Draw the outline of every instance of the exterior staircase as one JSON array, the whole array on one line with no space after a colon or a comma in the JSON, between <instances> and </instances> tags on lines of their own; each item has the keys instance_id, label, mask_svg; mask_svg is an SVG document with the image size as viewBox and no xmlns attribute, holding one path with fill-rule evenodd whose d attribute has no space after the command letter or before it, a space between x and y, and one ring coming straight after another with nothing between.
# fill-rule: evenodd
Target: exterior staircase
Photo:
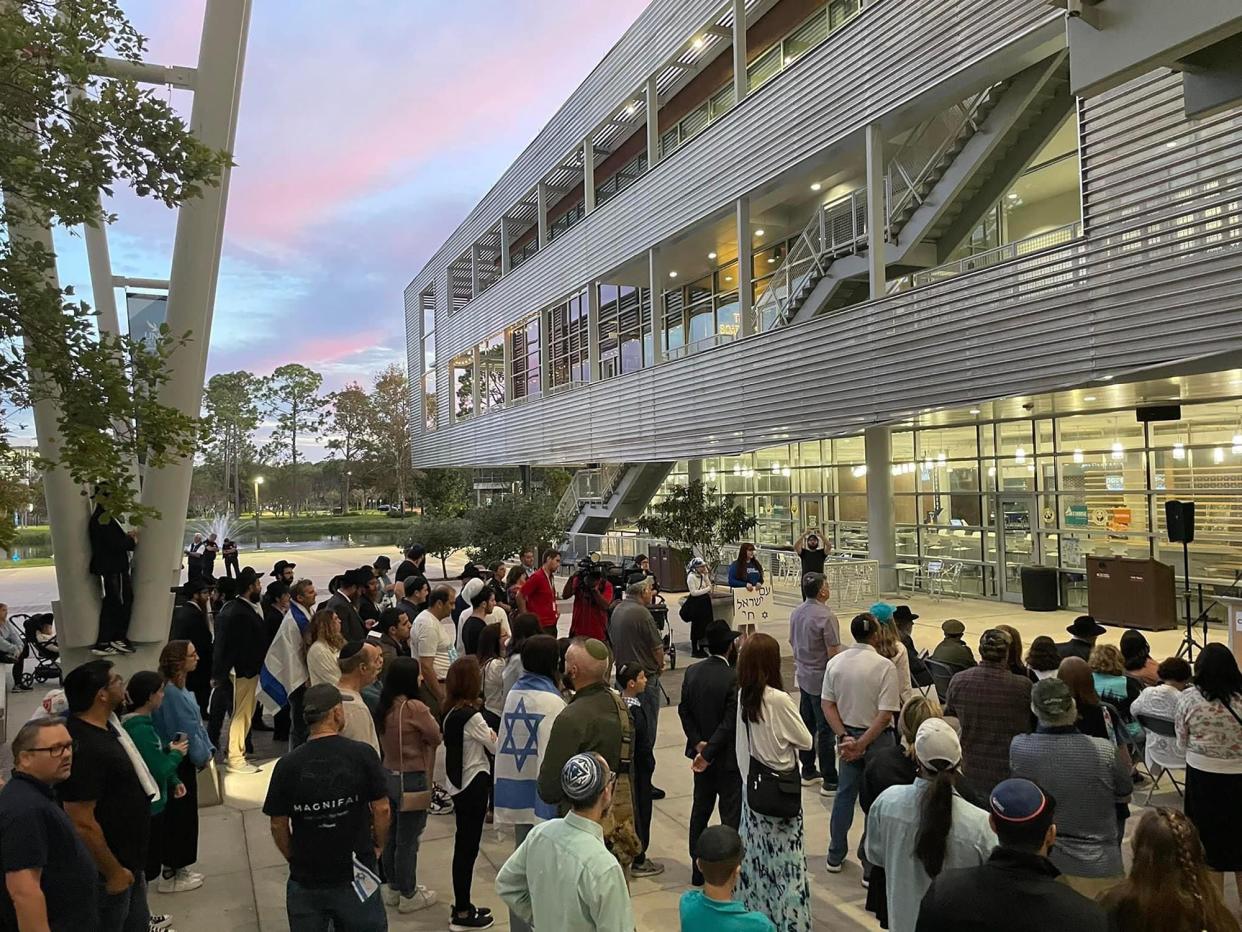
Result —
<instances>
[{"instance_id":1,"label":"exterior staircase","mask_svg":"<svg viewBox=\"0 0 1242 932\"><path fill-rule=\"evenodd\" d=\"M1061 52L973 96L909 131L898 143L886 164L886 263L900 271L935 266L969 236L981 217L1019 176L1072 109L1066 55ZM754 304L753 329L757 332L803 320L862 301L869 295L865 187L816 209L765 292Z\"/></svg>"},{"instance_id":2,"label":"exterior staircase","mask_svg":"<svg viewBox=\"0 0 1242 932\"><path fill-rule=\"evenodd\" d=\"M616 522L630 520L640 515L673 468L674 462L655 462L651 463L612 464L580 470L576 473L558 505L557 515L571 539L577 534L601 535L609 531Z\"/></svg>"}]
</instances>

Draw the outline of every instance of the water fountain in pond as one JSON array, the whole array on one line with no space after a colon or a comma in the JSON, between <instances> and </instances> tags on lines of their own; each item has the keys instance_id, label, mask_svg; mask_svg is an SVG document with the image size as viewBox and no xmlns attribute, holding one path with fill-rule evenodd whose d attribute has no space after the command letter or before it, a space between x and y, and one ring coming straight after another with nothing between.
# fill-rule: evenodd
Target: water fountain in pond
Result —
<instances>
[{"instance_id":1,"label":"water fountain in pond","mask_svg":"<svg viewBox=\"0 0 1242 932\"><path fill-rule=\"evenodd\" d=\"M190 519L187 523L187 534L200 533L205 540L212 533L216 533L218 542L222 543L227 538L239 541L243 533L253 528L253 522L249 520L241 520L231 513L225 514L216 514L209 517Z\"/></svg>"}]
</instances>

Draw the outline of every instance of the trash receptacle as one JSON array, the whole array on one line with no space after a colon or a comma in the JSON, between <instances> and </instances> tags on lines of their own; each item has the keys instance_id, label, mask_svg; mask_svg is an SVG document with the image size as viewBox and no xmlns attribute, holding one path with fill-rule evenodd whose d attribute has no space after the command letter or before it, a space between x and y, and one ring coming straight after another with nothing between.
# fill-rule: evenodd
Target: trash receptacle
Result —
<instances>
[{"instance_id":1,"label":"trash receptacle","mask_svg":"<svg viewBox=\"0 0 1242 932\"><path fill-rule=\"evenodd\" d=\"M1023 608L1028 611L1056 611L1059 607L1059 600L1057 570L1053 567L1032 566L1022 566L1020 573Z\"/></svg>"}]
</instances>

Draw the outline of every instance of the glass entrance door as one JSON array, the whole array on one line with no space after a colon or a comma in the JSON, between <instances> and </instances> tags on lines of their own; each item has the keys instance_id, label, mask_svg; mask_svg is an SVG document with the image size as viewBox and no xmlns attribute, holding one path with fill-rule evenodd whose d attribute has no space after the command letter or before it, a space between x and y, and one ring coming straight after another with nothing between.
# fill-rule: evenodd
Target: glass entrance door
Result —
<instances>
[{"instance_id":1,"label":"glass entrance door","mask_svg":"<svg viewBox=\"0 0 1242 932\"><path fill-rule=\"evenodd\" d=\"M1021 573L1022 566L1042 564L1037 530L1038 514L1035 494L999 493L995 497L994 517L995 523L998 593L1004 601L1020 602L1022 598Z\"/></svg>"}]
</instances>

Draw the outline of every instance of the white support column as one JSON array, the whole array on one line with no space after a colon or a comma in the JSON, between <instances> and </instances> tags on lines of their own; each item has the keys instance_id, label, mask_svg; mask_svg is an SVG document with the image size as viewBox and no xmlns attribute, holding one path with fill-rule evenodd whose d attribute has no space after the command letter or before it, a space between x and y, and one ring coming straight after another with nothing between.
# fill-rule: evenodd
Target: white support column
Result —
<instances>
[{"instance_id":1,"label":"white support column","mask_svg":"<svg viewBox=\"0 0 1242 932\"><path fill-rule=\"evenodd\" d=\"M663 300L664 288L664 271L658 247L648 250L652 324L652 357L651 364L655 365L664 361L664 304Z\"/></svg>"},{"instance_id":2,"label":"white support column","mask_svg":"<svg viewBox=\"0 0 1242 932\"><path fill-rule=\"evenodd\" d=\"M868 256L871 300L884 297L886 293L886 252L887 208L884 154L884 141L879 125L872 123L865 128L867 181L866 206L867 210Z\"/></svg>"},{"instance_id":3,"label":"white support column","mask_svg":"<svg viewBox=\"0 0 1242 932\"><path fill-rule=\"evenodd\" d=\"M737 280L739 292L739 308L740 326L739 337L745 337L757 331L756 323L753 319L753 292L752 288L753 266L753 244L750 219L750 204L748 196L742 196L736 203L736 227L738 247L738 261Z\"/></svg>"},{"instance_id":4,"label":"white support column","mask_svg":"<svg viewBox=\"0 0 1242 932\"><path fill-rule=\"evenodd\" d=\"M481 250L477 243L471 246L471 267L470 265L471 276L472 298L478 297L481 292Z\"/></svg>"},{"instance_id":5,"label":"white support column","mask_svg":"<svg viewBox=\"0 0 1242 932\"><path fill-rule=\"evenodd\" d=\"M101 601L99 582L89 574L90 551L86 537L92 505L81 493L83 489L63 466L43 473L43 484L53 549L55 553L55 573L58 598L52 604L65 670L90 658L85 649L96 642ZM34 405L33 416L39 456L48 462L60 461L58 421L61 411L54 392L46 392L53 397L44 397ZM48 223L10 220L8 233L12 240L38 244L49 254L54 254L53 238ZM59 290L60 283L54 266L46 271L47 284ZM29 374L30 383L36 387L45 384L41 373L32 369ZM15 209L29 209L13 195L5 194L9 205Z\"/></svg>"},{"instance_id":6,"label":"white support column","mask_svg":"<svg viewBox=\"0 0 1242 932\"><path fill-rule=\"evenodd\" d=\"M172 260L167 322L173 334L190 333L189 342L173 350L168 363L169 379L161 390L161 401L191 416L199 415L220 259L230 174L226 167L217 186L204 188L200 196L180 207ZM193 457L157 469L147 469L142 501L160 511L161 518L144 527L134 558L134 607L130 630L131 640L154 643L133 658L150 667L167 636L173 596L169 589L179 581ZM251 0L207 0L190 125L197 138L210 148L233 152L251 6Z\"/></svg>"},{"instance_id":7,"label":"white support column","mask_svg":"<svg viewBox=\"0 0 1242 932\"><path fill-rule=\"evenodd\" d=\"M509 274L511 270L511 234L509 220L507 217L502 216L500 223L500 270L502 276Z\"/></svg>"},{"instance_id":8,"label":"white support column","mask_svg":"<svg viewBox=\"0 0 1242 932\"><path fill-rule=\"evenodd\" d=\"M593 134L589 134L583 144L584 210L587 215L594 210L596 205L595 160Z\"/></svg>"},{"instance_id":9,"label":"white support column","mask_svg":"<svg viewBox=\"0 0 1242 932\"><path fill-rule=\"evenodd\" d=\"M588 314L588 369L590 382L594 383L600 381L600 317L599 286L598 282L592 282L587 286Z\"/></svg>"},{"instance_id":10,"label":"white support column","mask_svg":"<svg viewBox=\"0 0 1242 932\"><path fill-rule=\"evenodd\" d=\"M746 8L745 0L733 0L733 64L735 97L738 104L746 98L749 89Z\"/></svg>"},{"instance_id":11,"label":"white support column","mask_svg":"<svg viewBox=\"0 0 1242 932\"><path fill-rule=\"evenodd\" d=\"M659 105L659 96L656 82L653 78L647 80L645 93L646 101L646 124L648 168L654 167L660 160Z\"/></svg>"},{"instance_id":12,"label":"white support column","mask_svg":"<svg viewBox=\"0 0 1242 932\"><path fill-rule=\"evenodd\" d=\"M870 427L864 433L868 519L869 558L879 563L877 580L881 593L894 592L898 589L895 566L896 547L893 502L891 435L890 428L886 426Z\"/></svg>"},{"instance_id":13,"label":"white support column","mask_svg":"<svg viewBox=\"0 0 1242 932\"><path fill-rule=\"evenodd\" d=\"M543 182L539 182L537 188L537 223L538 249L543 250L549 244L549 228L548 221L549 195L548 186Z\"/></svg>"}]
</instances>

